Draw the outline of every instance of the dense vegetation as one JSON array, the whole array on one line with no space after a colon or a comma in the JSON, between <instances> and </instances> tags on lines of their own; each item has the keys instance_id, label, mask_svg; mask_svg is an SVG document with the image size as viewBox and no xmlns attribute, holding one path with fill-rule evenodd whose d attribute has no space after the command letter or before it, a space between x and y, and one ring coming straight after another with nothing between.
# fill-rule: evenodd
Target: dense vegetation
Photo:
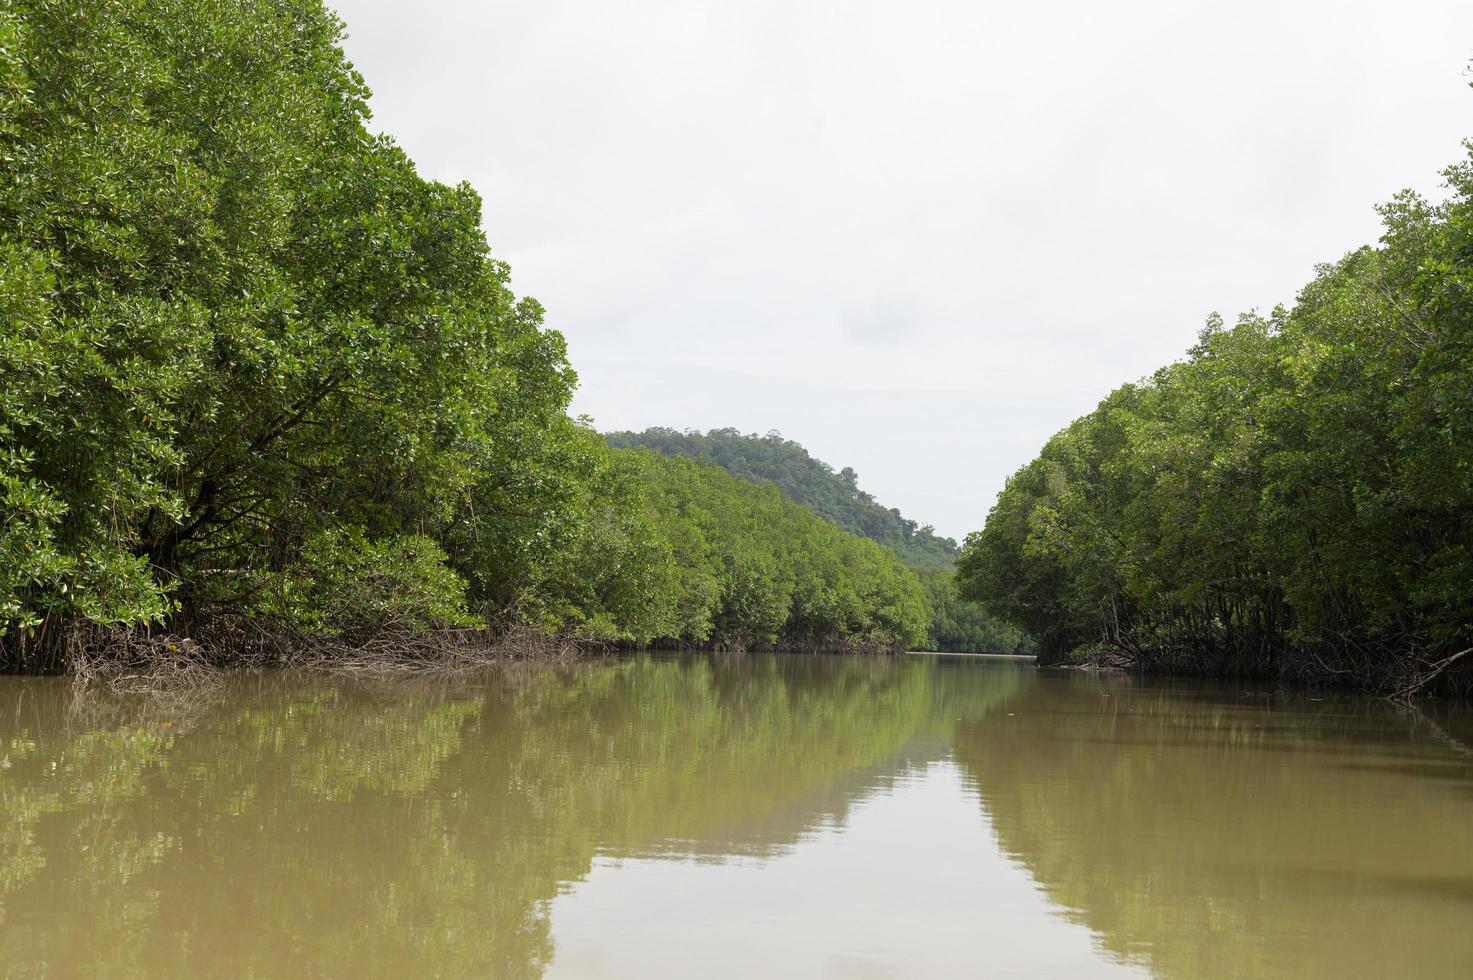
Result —
<instances>
[{"instance_id":1,"label":"dense vegetation","mask_svg":"<svg viewBox=\"0 0 1473 980\"><path fill-rule=\"evenodd\" d=\"M1213 317L1187 359L1116 391L1058 435L1008 482L981 531L969 536L958 564L963 591L1035 636L1051 658L1093 650L1145 669L1331 679L1410 694L1473 658L1473 404L1473 161L1472 157L1445 172L1452 195L1436 206L1407 191L1381 209L1386 229L1380 243L1322 267L1291 309L1242 316L1232 328Z\"/></svg>"},{"instance_id":2,"label":"dense vegetation","mask_svg":"<svg viewBox=\"0 0 1473 980\"><path fill-rule=\"evenodd\" d=\"M1030 637L1015 626L989 612L977 602L962 598L958 591L954 571L948 569L916 572L924 594L928 611L926 649L936 651L984 653L1034 654L1035 648Z\"/></svg>"},{"instance_id":3,"label":"dense vegetation","mask_svg":"<svg viewBox=\"0 0 1473 980\"><path fill-rule=\"evenodd\" d=\"M775 489L734 478L713 464L662 456L645 450L607 450L607 467L580 536L555 552L522 600L541 617L538 625L592 639L734 649L887 650L919 645L925 634L926 606L916 579L887 549L838 529L785 498Z\"/></svg>"},{"instance_id":4,"label":"dense vegetation","mask_svg":"<svg viewBox=\"0 0 1473 980\"><path fill-rule=\"evenodd\" d=\"M888 649L919 646L925 635L928 609L914 575L887 548L840 530L784 496L774 487L755 485L732 476L713 464L641 451L626 451L637 461L654 507L659 537L671 544L676 581L660 589L674 618L662 623L655 635L686 645L711 644L720 647L806 649Z\"/></svg>"},{"instance_id":5,"label":"dense vegetation","mask_svg":"<svg viewBox=\"0 0 1473 980\"><path fill-rule=\"evenodd\" d=\"M919 589L887 555L841 534L811 527L758 489L612 452L565 411L575 383L560 335L543 327L539 304L511 293L507 266L489 256L476 192L424 180L396 145L366 129L368 91L337 45L342 25L315 0L13 0L0 15L0 318L0 651L11 666L56 667L84 624L198 631L226 618L354 642L386 631L528 625L602 639L868 647L920 640ZM798 543L747 532L772 519L800 536Z\"/></svg>"},{"instance_id":6,"label":"dense vegetation","mask_svg":"<svg viewBox=\"0 0 1473 980\"><path fill-rule=\"evenodd\" d=\"M728 428L704 432L653 428L640 432L616 432L605 435L610 446L622 448L640 446L668 455L710 460L732 474L756 483L772 482L788 497L843 529L892 548L908 566L920 570L950 569L958 549L955 540L937 535L934 528L904 517L898 509L884 507L870 494L858 488L856 472L849 466L836 471L828 464L811 456L803 446L772 431L763 437Z\"/></svg>"},{"instance_id":7,"label":"dense vegetation","mask_svg":"<svg viewBox=\"0 0 1473 980\"><path fill-rule=\"evenodd\" d=\"M839 527L890 548L916 575L924 593L927 609L926 649L956 652L1032 653L1032 641L1020 630L958 594L952 568L957 550L954 540L936 535L933 528L903 517L898 509L886 508L858 487L855 471L848 466L838 470L811 455L803 446L774 432L765 436L745 435L734 429L681 432L666 428L651 428L639 433L617 432L605 436L610 447L644 447L665 456L711 461L737 477L761 485L776 486L786 498L800 504Z\"/></svg>"}]
</instances>

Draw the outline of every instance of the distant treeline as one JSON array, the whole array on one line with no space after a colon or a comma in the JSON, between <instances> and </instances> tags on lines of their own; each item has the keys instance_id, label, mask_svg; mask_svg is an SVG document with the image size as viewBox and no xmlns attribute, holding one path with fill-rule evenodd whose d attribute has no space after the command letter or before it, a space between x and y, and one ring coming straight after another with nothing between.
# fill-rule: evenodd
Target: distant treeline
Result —
<instances>
[{"instance_id":1,"label":"distant treeline","mask_svg":"<svg viewBox=\"0 0 1473 980\"><path fill-rule=\"evenodd\" d=\"M925 649L933 651L1032 655L1037 651L1034 641L1022 630L985 609L982 605L959 594L955 572L950 569L928 571L915 571L927 603L928 615Z\"/></svg>"},{"instance_id":2,"label":"distant treeline","mask_svg":"<svg viewBox=\"0 0 1473 980\"><path fill-rule=\"evenodd\" d=\"M667 456L712 461L733 475L754 483L777 487L783 495L843 529L890 548L917 576L927 603L926 649L956 652L1031 653L1034 645L1025 633L957 593L953 568L957 547L954 539L938 536L930 526L905 518L898 509L885 507L859 488L856 472L848 466L838 470L811 455L803 446L772 431L763 437L728 428L705 432L653 428L640 432L614 432L604 437L612 447L643 447Z\"/></svg>"},{"instance_id":3,"label":"distant treeline","mask_svg":"<svg viewBox=\"0 0 1473 980\"><path fill-rule=\"evenodd\" d=\"M792 650L887 650L919 647L926 633L927 607L914 575L887 548L843 531L783 496L774 486L757 486L730 475L710 463L662 456L645 450L614 450L616 455L631 457L652 505L655 540L669 543L668 579L654 590L664 603L663 618L647 635L687 646L706 645L744 649L777 648Z\"/></svg>"},{"instance_id":4,"label":"distant treeline","mask_svg":"<svg viewBox=\"0 0 1473 980\"><path fill-rule=\"evenodd\" d=\"M717 467L616 450L566 414L575 383L561 335L543 328L541 306L511 293L508 267L489 256L476 192L422 179L398 146L366 129L368 90L339 47L342 25L315 0L161 0L107 3L15 0L0 13L0 659L27 670L65 666L83 627L194 633L226 620L299 637L379 638L387 631L523 627L610 642L874 649L921 644L927 615L919 584L891 553Z\"/></svg>"},{"instance_id":5,"label":"distant treeline","mask_svg":"<svg viewBox=\"0 0 1473 980\"><path fill-rule=\"evenodd\" d=\"M1012 476L981 531L969 536L958 564L962 591L1035 636L1051 660L1092 656L1151 670L1332 680L1409 694L1473 665L1473 295L1473 161L1473 156L1445 172L1451 196L1439 205L1405 191L1381 209L1385 230L1381 242L1319 269L1292 309L1244 315L1230 328L1214 316L1185 360L1118 390L1047 443L1039 456Z\"/></svg>"},{"instance_id":6,"label":"distant treeline","mask_svg":"<svg viewBox=\"0 0 1473 980\"><path fill-rule=\"evenodd\" d=\"M892 548L909 567L926 570L951 568L958 549L955 540L937 535L933 527L905 518L897 508L886 508L858 486L858 476L850 466L835 471L830 465L811 456L803 446L773 431L762 437L728 428L706 432L653 428L640 432L616 432L605 435L609 445L618 448L642 446L666 455L710 460L734 475L753 482L774 484L790 499L806 507L841 528Z\"/></svg>"}]
</instances>

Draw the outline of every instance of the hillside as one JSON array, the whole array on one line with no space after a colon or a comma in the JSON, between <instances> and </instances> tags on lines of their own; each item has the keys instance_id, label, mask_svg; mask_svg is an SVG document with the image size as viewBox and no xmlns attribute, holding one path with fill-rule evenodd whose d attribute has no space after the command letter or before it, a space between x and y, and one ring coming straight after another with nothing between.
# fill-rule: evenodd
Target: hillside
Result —
<instances>
[{"instance_id":1,"label":"hillside","mask_svg":"<svg viewBox=\"0 0 1473 980\"><path fill-rule=\"evenodd\" d=\"M840 528L886 546L916 573L930 615L925 647L942 651L1032 653L1033 642L1026 634L957 594L953 565L958 549L954 540L936 535L932 527L905 518L898 509L885 507L857 486L857 475L850 466L838 470L811 455L803 446L772 431L763 437L728 428L706 432L653 428L640 432L613 432L604 437L612 449L648 449L667 457L685 457L714 463L733 475L756 484L775 486L782 495Z\"/></svg>"},{"instance_id":2,"label":"hillside","mask_svg":"<svg viewBox=\"0 0 1473 980\"><path fill-rule=\"evenodd\" d=\"M790 499L811 510L843 529L890 547L911 568L930 571L951 568L958 549L954 539L938 536L932 527L904 517L898 509L885 507L857 486L857 474L850 466L836 471L830 465L813 457L804 447L774 431L764 436L742 433L732 428L683 432L667 428L651 428L641 432L616 432L605 435L611 448L647 447L665 455L710 460L734 475L757 483L772 482Z\"/></svg>"}]
</instances>

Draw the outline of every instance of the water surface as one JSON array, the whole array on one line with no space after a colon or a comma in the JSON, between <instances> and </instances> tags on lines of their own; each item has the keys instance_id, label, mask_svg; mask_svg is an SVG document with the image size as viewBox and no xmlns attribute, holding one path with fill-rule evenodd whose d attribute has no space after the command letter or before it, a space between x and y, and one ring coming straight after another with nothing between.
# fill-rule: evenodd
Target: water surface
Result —
<instances>
[{"instance_id":1,"label":"water surface","mask_svg":"<svg viewBox=\"0 0 1473 980\"><path fill-rule=\"evenodd\" d=\"M1473 720L1464 709L1411 711L1372 701L1036 670L1020 661L957 657L859 658L672 654L450 679L351 680L285 672L231 676L217 688L158 699L81 694L59 679L0 678L0 955L7 976L959 977L1473 977Z\"/></svg>"}]
</instances>

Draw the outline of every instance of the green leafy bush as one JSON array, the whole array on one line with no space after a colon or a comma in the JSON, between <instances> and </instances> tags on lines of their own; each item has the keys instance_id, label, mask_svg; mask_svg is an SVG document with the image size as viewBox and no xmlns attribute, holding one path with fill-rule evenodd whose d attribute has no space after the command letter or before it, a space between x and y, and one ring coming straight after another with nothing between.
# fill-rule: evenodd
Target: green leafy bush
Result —
<instances>
[{"instance_id":1,"label":"green leafy bush","mask_svg":"<svg viewBox=\"0 0 1473 980\"><path fill-rule=\"evenodd\" d=\"M273 581L273 589L262 598L257 611L286 620L310 633L339 636L370 635L388 627L417 630L480 625L480 621L464 611L466 581L447 566L447 556L433 540L420 535L405 535L381 541L369 541L361 530L340 528L315 534L306 543L297 561Z\"/></svg>"}]
</instances>

